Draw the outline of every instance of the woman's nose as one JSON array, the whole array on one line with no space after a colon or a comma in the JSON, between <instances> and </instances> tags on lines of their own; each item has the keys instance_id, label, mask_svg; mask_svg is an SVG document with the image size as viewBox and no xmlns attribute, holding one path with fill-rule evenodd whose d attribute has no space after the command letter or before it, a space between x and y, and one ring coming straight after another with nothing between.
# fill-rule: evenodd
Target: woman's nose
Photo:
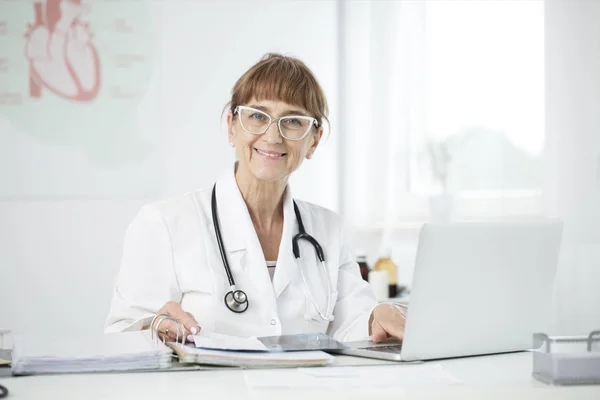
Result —
<instances>
[{"instance_id":1,"label":"woman's nose","mask_svg":"<svg viewBox=\"0 0 600 400\"><path fill-rule=\"evenodd\" d=\"M265 133L263 134L263 138L266 142L274 144L279 143L281 143L283 139L280 133L279 128L277 121L273 121L267 129Z\"/></svg>"}]
</instances>

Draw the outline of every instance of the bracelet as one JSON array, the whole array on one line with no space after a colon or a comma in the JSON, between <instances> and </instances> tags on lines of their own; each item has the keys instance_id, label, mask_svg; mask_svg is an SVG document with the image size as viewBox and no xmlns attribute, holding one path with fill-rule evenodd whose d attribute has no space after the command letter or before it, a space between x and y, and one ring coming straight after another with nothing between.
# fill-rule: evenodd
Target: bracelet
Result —
<instances>
[{"instance_id":1,"label":"bracelet","mask_svg":"<svg viewBox=\"0 0 600 400\"><path fill-rule=\"evenodd\" d=\"M179 343L179 339L181 336L181 346L184 346L185 342L185 329L182 323L168 314L158 314L153 317L151 324L150 322L151 337L157 341L158 341L159 334L158 330L161 323L165 320L170 320L176 322L177 330L176 343ZM157 319L159 319L155 326L154 324ZM163 344L165 341L163 338Z\"/></svg>"}]
</instances>

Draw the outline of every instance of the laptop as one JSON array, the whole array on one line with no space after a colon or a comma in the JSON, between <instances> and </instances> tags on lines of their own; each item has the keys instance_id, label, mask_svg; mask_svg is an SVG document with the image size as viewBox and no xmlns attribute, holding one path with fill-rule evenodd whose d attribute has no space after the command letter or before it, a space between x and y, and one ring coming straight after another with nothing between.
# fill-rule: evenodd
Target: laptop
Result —
<instances>
[{"instance_id":1,"label":"laptop","mask_svg":"<svg viewBox=\"0 0 600 400\"><path fill-rule=\"evenodd\" d=\"M547 331L551 322L553 285L557 267L563 227L561 220L533 220L516 222L478 222L428 223L423 226L420 233L410 301L403 341L393 340L378 344L369 341L344 343L348 347L335 353L388 360L407 361L438 359L528 350L532 347L533 333Z\"/></svg>"}]
</instances>

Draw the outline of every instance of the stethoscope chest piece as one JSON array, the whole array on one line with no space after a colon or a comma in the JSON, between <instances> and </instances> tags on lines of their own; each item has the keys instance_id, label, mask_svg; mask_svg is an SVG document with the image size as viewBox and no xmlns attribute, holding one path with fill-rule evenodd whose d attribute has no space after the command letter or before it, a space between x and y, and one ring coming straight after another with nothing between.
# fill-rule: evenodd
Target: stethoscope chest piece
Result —
<instances>
[{"instance_id":1,"label":"stethoscope chest piece","mask_svg":"<svg viewBox=\"0 0 600 400\"><path fill-rule=\"evenodd\" d=\"M247 296L244 291L240 290L230 290L225 296L224 300L227 308L233 312L241 313L247 310L248 306L248 301Z\"/></svg>"}]
</instances>

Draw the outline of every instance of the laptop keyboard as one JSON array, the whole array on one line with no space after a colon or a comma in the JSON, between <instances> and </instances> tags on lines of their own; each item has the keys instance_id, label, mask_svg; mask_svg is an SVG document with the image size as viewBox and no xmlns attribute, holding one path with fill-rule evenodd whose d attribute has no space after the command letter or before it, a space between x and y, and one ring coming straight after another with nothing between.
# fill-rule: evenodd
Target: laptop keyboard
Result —
<instances>
[{"instance_id":1,"label":"laptop keyboard","mask_svg":"<svg viewBox=\"0 0 600 400\"><path fill-rule=\"evenodd\" d=\"M368 347L364 349L367 350L380 352L398 354L402 353L401 352L402 345L400 344L394 344L396 345L384 346L378 346Z\"/></svg>"}]
</instances>

